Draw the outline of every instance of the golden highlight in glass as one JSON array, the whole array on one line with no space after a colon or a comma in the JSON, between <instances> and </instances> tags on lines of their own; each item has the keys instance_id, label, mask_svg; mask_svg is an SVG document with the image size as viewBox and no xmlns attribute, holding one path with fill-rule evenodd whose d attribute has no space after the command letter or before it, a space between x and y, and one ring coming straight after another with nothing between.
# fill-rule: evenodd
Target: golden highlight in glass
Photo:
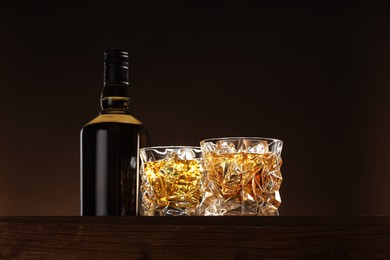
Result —
<instances>
[{"instance_id":1,"label":"golden highlight in glass","mask_svg":"<svg viewBox=\"0 0 390 260\"><path fill-rule=\"evenodd\" d=\"M201 186L202 175L201 152L199 147L154 147L141 149L140 154L142 163L140 175L141 177L141 204L140 215L149 216L180 216L178 215L188 216L196 214L196 209L202 197Z\"/></svg>"},{"instance_id":2,"label":"golden highlight in glass","mask_svg":"<svg viewBox=\"0 0 390 260\"><path fill-rule=\"evenodd\" d=\"M279 215L278 209L281 202L279 190L282 181L282 177L280 169L282 162L281 156L282 144L281 140L258 138L221 138L202 141L201 145L203 152L203 162L206 173L203 181L205 189L205 193L199 207L199 214L208 216L231 215Z\"/></svg>"}]
</instances>

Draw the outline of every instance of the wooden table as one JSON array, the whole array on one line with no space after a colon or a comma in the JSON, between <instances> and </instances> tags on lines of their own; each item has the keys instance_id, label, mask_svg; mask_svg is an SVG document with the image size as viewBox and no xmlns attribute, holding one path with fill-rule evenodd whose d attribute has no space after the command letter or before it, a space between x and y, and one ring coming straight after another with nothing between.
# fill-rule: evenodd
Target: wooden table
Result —
<instances>
[{"instance_id":1,"label":"wooden table","mask_svg":"<svg viewBox=\"0 0 390 260\"><path fill-rule=\"evenodd\" d=\"M265 217L76 217L0 217L0 259L193 259L390 259L390 216L303 217L293 216Z\"/></svg>"}]
</instances>

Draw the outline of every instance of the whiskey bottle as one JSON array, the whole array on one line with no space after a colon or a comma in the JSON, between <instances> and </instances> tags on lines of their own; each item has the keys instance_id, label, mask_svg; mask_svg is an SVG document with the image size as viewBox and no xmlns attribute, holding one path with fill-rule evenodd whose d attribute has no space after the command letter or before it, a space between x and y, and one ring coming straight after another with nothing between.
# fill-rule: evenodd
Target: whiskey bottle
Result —
<instances>
[{"instance_id":1,"label":"whiskey bottle","mask_svg":"<svg viewBox=\"0 0 390 260\"><path fill-rule=\"evenodd\" d=\"M138 180L139 160L138 149L147 145L147 134L146 129L142 123L130 114L130 88L128 78L128 53L120 50L110 50L105 52L104 73L104 86L101 96L101 111L99 115L83 127L80 134L81 154L81 215L97 216L120 215L137 215L138 207Z\"/></svg>"}]
</instances>

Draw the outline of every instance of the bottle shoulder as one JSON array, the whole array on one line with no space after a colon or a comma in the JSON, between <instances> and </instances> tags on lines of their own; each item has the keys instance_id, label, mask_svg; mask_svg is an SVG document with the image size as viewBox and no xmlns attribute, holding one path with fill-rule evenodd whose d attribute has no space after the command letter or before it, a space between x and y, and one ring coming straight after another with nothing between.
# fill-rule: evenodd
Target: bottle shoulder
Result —
<instances>
[{"instance_id":1,"label":"bottle shoulder","mask_svg":"<svg viewBox=\"0 0 390 260\"><path fill-rule=\"evenodd\" d=\"M130 115L126 114L103 114L98 116L89 122L84 126L86 126L94 124L105 123L122 123L136 125L142 125L142 122Z\"/></svg>"}]
</instances>

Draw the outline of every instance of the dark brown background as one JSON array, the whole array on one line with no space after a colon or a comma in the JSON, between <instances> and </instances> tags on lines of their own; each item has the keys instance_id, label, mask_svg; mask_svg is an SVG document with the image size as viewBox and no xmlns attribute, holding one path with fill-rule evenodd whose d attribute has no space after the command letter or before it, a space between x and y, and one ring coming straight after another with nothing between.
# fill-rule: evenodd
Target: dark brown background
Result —
<instances>
[{"instance_id":1,"label":"dark brown background","mask_svg":"<svg viewBox=\"0 0 390 260\"><path fill-rule=\"evenodd\" d=\"M102 86L103 50L122 47L130 52L134 115L150 126L153 145L197 145L202 138L224 136L256 136L280 138L284 141L282 173L284 177L281 193L283 202L280 209L281 215L345 215L390 214L390 169L389 165L390 127L390 4L366 3L340 4L295 2L288 4L265 2L254 4L233 5L220 2L201 4L195 2L183 4L179 2L164 5L136 6L129 4L98 5L94 3L2 6L0 10L0 80L1 84L0 185L0 215L79 215L79 132L82 126L98 114L100 93Z\"/></svg>"}]
</instances>

